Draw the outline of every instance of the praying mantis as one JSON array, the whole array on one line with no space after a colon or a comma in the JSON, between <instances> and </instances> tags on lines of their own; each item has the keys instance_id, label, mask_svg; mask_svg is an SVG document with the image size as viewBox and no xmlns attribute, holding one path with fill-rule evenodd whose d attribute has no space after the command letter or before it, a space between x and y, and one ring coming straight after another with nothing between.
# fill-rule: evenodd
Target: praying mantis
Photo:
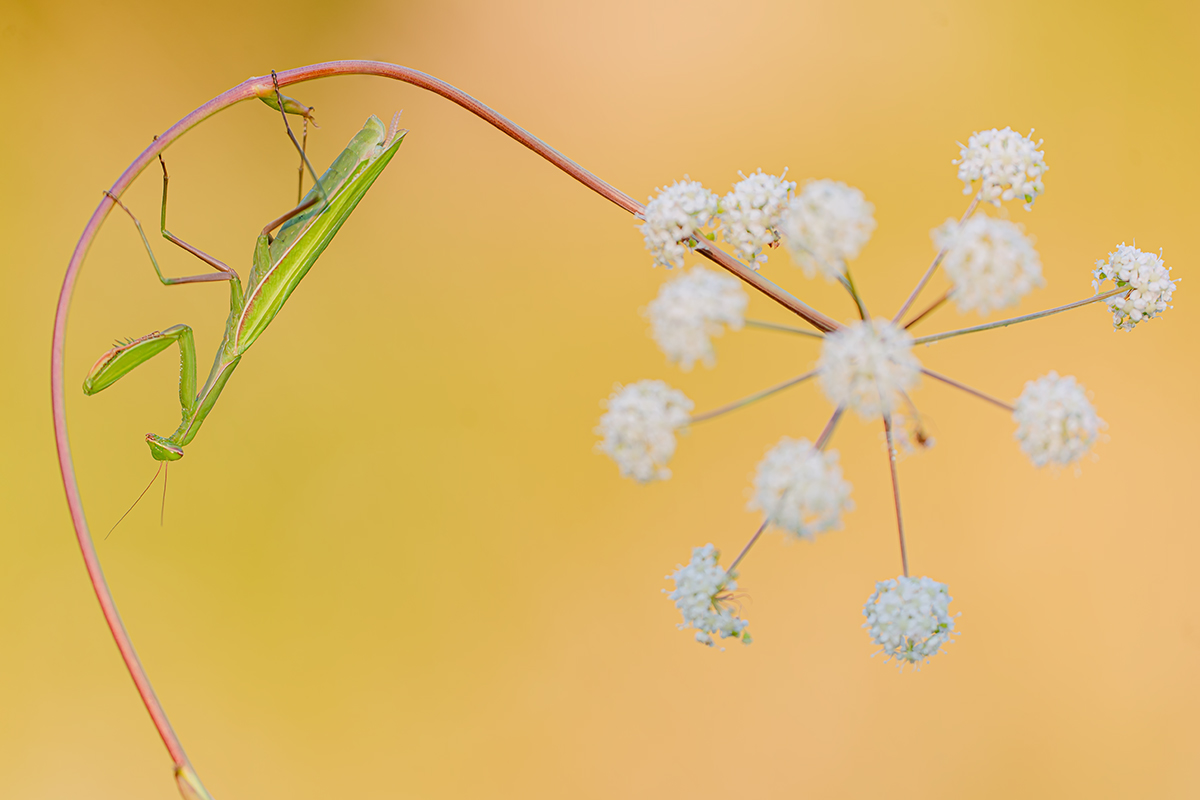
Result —
<instances>
[{"instance_id":1,"label":"praying mantis","mask_svg":"<svg viewBox=\"0 0 1200 800\"><path fill-rule=\"evenodd\" d=\"M179 399L183 417L176 431L167 437L149 433L144 436L155 461L170 462L183 458L183 448L193 440L244 354L263 333L397 151L407 131L398 129L399 112L387 129L373 114L322 176L318 179L287 121L287 113L309 116L312 109L279 93L277 82L274 96L263 100L282 114L287 132L316 184L296 207L264 226L257 239L250 272L244 289L237 271L176 237L167 228L167 191L169 179L162 157L163 185L160 227L161 236L213 267L217 272L176 278L164 277L140 222L114 195L108 195L133 219L161 283L171 285L227 280L230 286L230 310L222 340L205 384L197 391L197 364L192 328L181 323L116 345L99 357L82 383L85 395L95 395L159 353L178 343L180 351Z\"/></svg>"}]
</instances>

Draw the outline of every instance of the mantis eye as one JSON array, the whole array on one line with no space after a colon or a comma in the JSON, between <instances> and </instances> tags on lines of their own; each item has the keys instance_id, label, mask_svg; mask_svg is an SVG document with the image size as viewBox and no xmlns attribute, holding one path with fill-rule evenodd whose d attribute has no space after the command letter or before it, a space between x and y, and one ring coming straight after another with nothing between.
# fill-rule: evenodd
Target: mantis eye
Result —
<instances>
[{"instance_id":1,"label":"mantis eye","mask_svg":"<svg viewBox=\"0 0 1200 800\"><path fill-rule=\"evenodd\" d=\"M146 434L146 440L153 457L156 461L176 461L183 457L183 452L182 448L170 443L162 437L154 434Z\"/></svg>"}]
</instances>

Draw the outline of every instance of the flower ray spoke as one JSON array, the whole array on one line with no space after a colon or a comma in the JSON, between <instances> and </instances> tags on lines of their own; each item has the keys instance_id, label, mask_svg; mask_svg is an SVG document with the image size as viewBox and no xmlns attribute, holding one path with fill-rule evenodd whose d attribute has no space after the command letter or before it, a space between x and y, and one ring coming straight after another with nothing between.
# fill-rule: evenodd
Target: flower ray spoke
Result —
<instances>
[{"instance_id":1,"label":"flower ray spoke","mask_svg":"<svg viewBox=\"0 0 1200 800\"><path fill-rule=\"evenodd\" d=\"M906 314L929 281L948 252L948 248L943 248L938 252L933 261L907 299L893 318L893 323L898 324L901 318ZM969 205L959 221L959 226L969 218L979 203L981 195L977 194Z\"/></svg>"},{"instance_id":2,"label":"flower ray spoke","mask_svg":"<svg viewBox=\"0 0 1200 800\"><path fill-rule=\"evenodd\" d=\"M807 337L822 339L824 338L824 334L817 332L762 320L746 319L743 324L747 327L752 327L767 330L790 333Z\"/></svg>"},{"instance_id":3,"label":"flower ray spoke","mask_svg":"<svg viewBox=\"0 0 1200 800\"><path fill-rule=\"evenodd\" d=\"M883 419L888 453L888 457L894 500L894 505L898 529L899 541L903 575L907 578L909 574L905 535L902 514L900 493L898 481L897 459L893 441L891 419L890 415L884 415Z\"/></svg>"},{"instance_id":4,"label":"flower ray spoke","mask_svg":"<svg viewBox=\"0 0 1200 800\"><path fill-rule=\"evenodd\" d=\"M730 565L727 570L728 573L733 573L737 567L756 543L769 524L769 519L765 519L757 530Z\"/></svg>"},{"instance_id":5,"label":"flower ray spoke","mask_svg":"<svg viewBox=\"0 0 1200 800\"><path fill-rule=\"evenodd\" d=\"M845 406L839 406L833 413L816 441L815 446L818 450L824 450L831 438L845 410Z\"/></svg>"},{"instance_id":6,"label":"flower ray spoke","mask_svg":"<svg viewBox=\"0 0 1200 800\"><path fill-rule=\"evenodd\" d=\"M914 344L928 344L945 339L971 333L989 330L1038 319L1105 300L1130 290L1129 287L1120 287L1101 294L1065 305L1042 311L985 324L915 338Z\"/></svg>"},{"instance_id":7,"label":"flower ray spoke","mask_svg":"<svg viewBox=\"0 0 1200 800\"><path fill-rule=\"evenodd\" d=\"M923 368L922 373L934 379L961 390L976 397L1006 410L1011 413L1015 410L1014 406L966 385L928 369Z\"/></svg>"},{"instance_id":8,"label":"flower ray spoke","mask_svg":"<svg viewBox=\"0 0 1200 800\"><path fill-rule=\"evenodd\" d=\"M905 330L910 329L927 316L939 308L950 299L953 289L948 289L942 296L904 325Z\"/></svg>"},{"instance_id":9,"label":"flower ray spoke","mask_svg":"<svg viewBox=\"0 0 1200 800\"><path fill-rule=\"evenodd\" d=\"M742 399L710 411L695 415L690 418L689 423L695 423L711 419L750 404L773 394L810 379L816 376L817 371L813 370L794 378L746 397Z\"/></svg>"}]
</instances>

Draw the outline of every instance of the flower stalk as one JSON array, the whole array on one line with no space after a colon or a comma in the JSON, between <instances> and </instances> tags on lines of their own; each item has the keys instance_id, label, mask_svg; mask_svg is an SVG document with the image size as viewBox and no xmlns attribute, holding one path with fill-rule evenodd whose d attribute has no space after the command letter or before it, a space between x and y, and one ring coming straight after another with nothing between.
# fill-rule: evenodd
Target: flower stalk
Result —
<instances>
[{"instance_id":1,"label":"flower stalk","mask_svg":"<svg viewBox=\"0 0 1200 800\"><path fill-rule=\"evenodd\" d=\"M942 296L927 307L904 325L905 330L910 329L923 319L931 314L949 300L953 294L953 289L948 289Z\"/></svg>"},{"instance_id":2,"label":"flower stalk","mask_svg":"<svg viewBox=\"0 0 1200 800\"><path fill-rule=\"evenodd\" d=\"M766 321L751 319L746 319L743 324L747 327L783 332L820 339L824 338L824 334L808 330Z\"/></svg>"},{"instance_id":3,"label":"flower stalk","mask_svg":"<svg viewBox=\"0 0 1200 800\"><path fill-rule=\"evenodd\" d=\"M769 519L765 519L757 530L743 548L727 569L726 572L732 574L736 568L745 557L758 540L769 524Z\"/></svg>"},{"instance_id":4,"label":"flower stalk","mask_svg":"<svg viewBox=\"0 0 1200 800\"><path fill-rule=\"evenodd\" d=\"M815 377L817 374L817 370L812 370L796 377L748 396L739 400L700 414L694 415L688 420L692 424L708 420L751 404L766 397Z\"/></svg>"},{"instance_id":5,"label":"flower stalk","mask_svg":"<svg viewBox=\"0 0 1200 800\"><path fill-rule=\"evenodd\" d=\"M936 255L933 261L892 320L897 325L910 308L929 281L946 255L949 248L942 248ZM958 222L960 227L970 216L979 204L982 195L977 193Z\"/></svg>"},{"instance_id":6,"label":"flower stalk","mask_svg":"<svg viewBox=\"0 0 1200 800\"><path fill-rule=\"evenodd\" d=\"M1007 403L957 381L928 369L922 367L922 373L927 376L963 391L987 402L997 406L1011 413L1015 410L1013 406Z\"/></svg>"},{"instance_id":7,"label":"flower stalk","mask_svg":"<svg viewBox=\"0 0 1200 800\"><path fill-rule=\"evenodd\" d=\"M898 529L899 545L902 564L902 571L905 578L909 577L909 573L904 526L901 507L900 489L898 484L897 457L893 439L891 414L884 414L883 419L890 473L894 499L894 505Z\"/></svg>"},{"instance_id":8,"label":"flower stalk","mask_svg":"<svg viewBox=\"0 0 1200 800\"><path fill-rule=\"evenodd\" d=\"M914 344L929 344L934 342L967 334L999 328L1023 322L1039 319L1108 299L1119 294L1130 291L1128 286L1117 288L1095 296L1054 308L1042 311L985 324L914 338Z\"/></svg>"}]
</instances>

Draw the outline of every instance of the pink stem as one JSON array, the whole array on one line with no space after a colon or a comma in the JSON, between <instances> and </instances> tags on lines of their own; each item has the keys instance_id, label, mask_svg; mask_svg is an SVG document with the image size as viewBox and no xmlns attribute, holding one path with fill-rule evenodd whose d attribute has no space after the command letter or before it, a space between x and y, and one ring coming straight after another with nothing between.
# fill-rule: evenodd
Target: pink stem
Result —
<instances>
[{"instance_id":1,"label":"pink stem","mask_svg":"<svg viewBox=\"0 0 1200 800\"><path fill-rule=\"evenodd\" d=\"M51 351L52 408L56 448L68 506L85 566L103 614L137 690L174 763L181 790L185 795L206 796L137 656L105 580L87 524L72 459L66 420L64 377L66 330L71 298L89 248L114 204L114 198L106 193L88 221L70 259L57 303ZM416 70L378 61L340 61L317 64L277 73L280 87L325 77L345 75L373 75L395 79L431 91L466 109L551 162L569 175L632 214L641 214L642 205L569 159L516 124L448 83ZM252 78L220 94L175 123L132 162L109 189L110 194L119 198L137 177L163 151L187 131L217 113L247 99L269 96L275 91L270 75ZM704 240L698 252L745 281L824 332L840 326Z\"/></svg>"}]
</instances>

